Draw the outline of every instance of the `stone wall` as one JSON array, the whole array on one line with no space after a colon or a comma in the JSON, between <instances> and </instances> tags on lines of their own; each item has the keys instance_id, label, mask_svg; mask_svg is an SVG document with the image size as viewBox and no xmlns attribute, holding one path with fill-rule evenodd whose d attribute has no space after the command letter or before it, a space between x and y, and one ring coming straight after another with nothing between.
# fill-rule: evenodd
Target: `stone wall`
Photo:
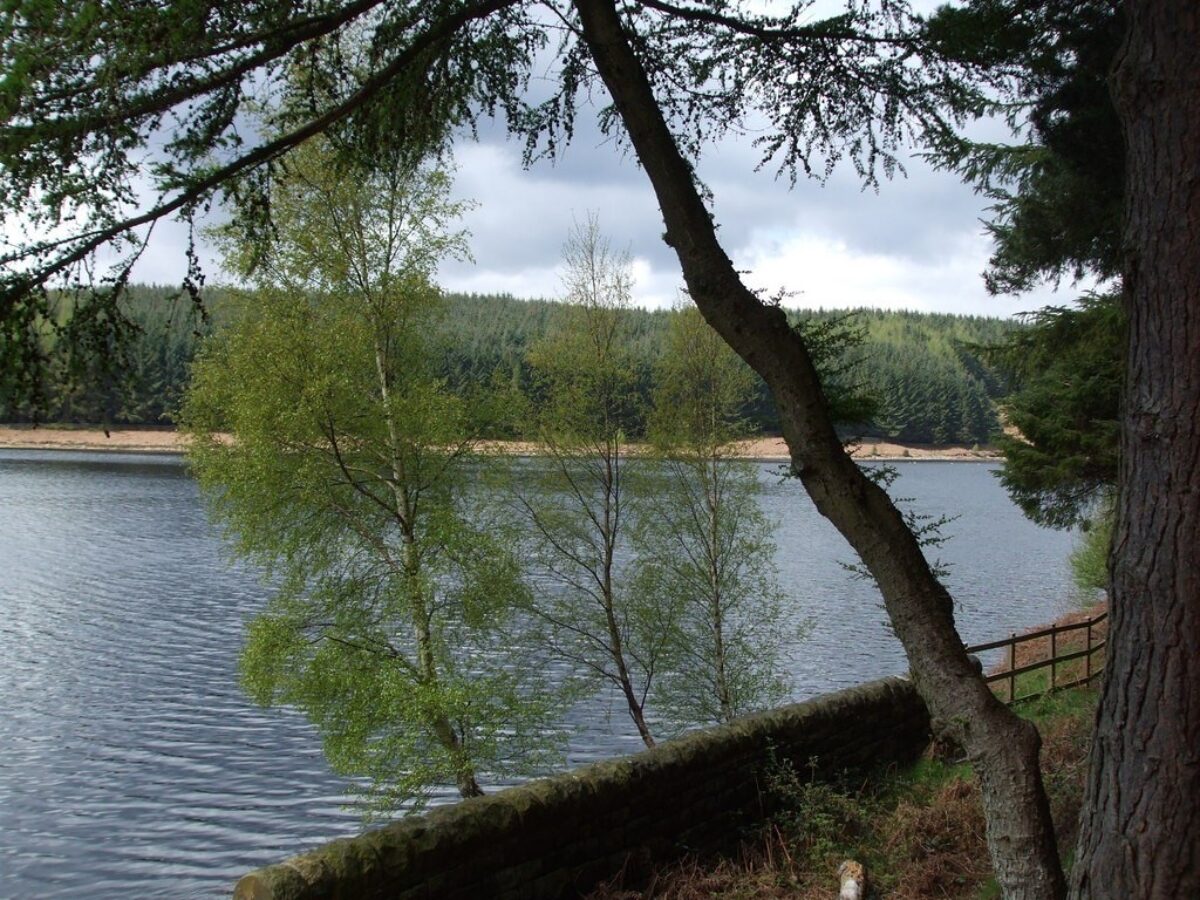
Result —
<instances>
[{"instance_id":1,"label":"stone wall","mask_svg":"<svg viewBox=\"0 0 1200 900\"><path fill-rule=\"evenodd\" d=\"M814 757L824 773L912 761L928 743L929 717L912 684L900 679L886 679L750 717L730 725L693 733L636 755L605 762L446 807L322 847L244 876L235 887L235 900L274 900L407 898L557 898L574 896L623 870L636 875L652 863L727 840L734 826L764 815L763 776L769 749L805 768Z\"/></svg>"}]
</instances>

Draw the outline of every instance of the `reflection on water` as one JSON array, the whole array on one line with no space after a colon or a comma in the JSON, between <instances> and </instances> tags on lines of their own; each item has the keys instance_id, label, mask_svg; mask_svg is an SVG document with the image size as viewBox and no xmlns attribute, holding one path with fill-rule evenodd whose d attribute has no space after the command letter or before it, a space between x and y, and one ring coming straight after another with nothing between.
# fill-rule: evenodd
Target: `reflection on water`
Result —
<instances>
[{"instance_id":1,"label":"reflection on water","mask_svg":"<svg viewBox=\"0 0 1200 900\"><path fill-rule=\"evenodd\" d=\"M266 595L250 571L222 560L219 541L205 522L195 487L177 457L0 450L0 875L0 897L221 896L241 872L359 828L358 815L341 809L346 781L329 773L311 727L294 711L253 707L237 688L236 667L244 620L260 608ZM1066 563L1070 536L1036 529L1008 501L986 464L904 463L893 494L915 498L918 512L958 514L938 555L951 564L949 584L958 601L960 628L968 641L983 640L1050 619L1068 603ZM797 482L779 480L776 465L762 464L767 509L780 520L778 564L799 616L814 618L812 637L789 652L797 699L905 669L902 652L887 628L875 588L843 570L853 553L804 497ZM615 698L599 697L576 710L571 765L640 749Z\"/></svg>"}]
</instances>

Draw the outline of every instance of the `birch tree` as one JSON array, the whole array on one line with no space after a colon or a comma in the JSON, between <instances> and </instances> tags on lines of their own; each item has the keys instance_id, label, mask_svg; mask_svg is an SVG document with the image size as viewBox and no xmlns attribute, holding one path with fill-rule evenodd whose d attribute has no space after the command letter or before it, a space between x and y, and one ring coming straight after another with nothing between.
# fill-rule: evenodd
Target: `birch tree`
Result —
<instances>
[{"instance_id":1,"label":"birch tree","mask_svg":"<svg viewBox=\"0 0 1200 900\"><path fill-rule=\"evenodd\" d=\"M214 516L237 554L261 565L274 596L251 624L241 667L246 687L260 703L296 705L316 724L334 770L367 779L373 808L418 807L433 784L452 783L463 797L479 795L483 779L536 771L556 756L560 708L552 690L538 680L539 647L528 640L515 613L527 603L513 532L477 488L482 461L473 454L473 411L431 375L424 347L440 295L429 279L439 258L466 252L464 235L452 227L462 205L449 201L446 173L428 168L340 169L320 147L305 146L272 193L277 226L268 245L257 245L233 228L224 235L230 265L253 282L249 313L202 350L184 410L190 461Z\"/></svg>"},{"instance_id":2,"label":"birch tree","mask_svg":"<svg viewBox=\"0 0 1200 900\"><path fill-rule=\"evenodd\" d=\"M740 457L751 434L742 417L756 387L753 373L690 306L673 311L667 347L660 364L650 431L654 447L653 502L645 504L638 521L636 594L655 597L663 633L668 635L666 665L653 695L656 706L678 726L728 722L745 713L773 705L786 696L788 685L781 655L789 640L800 640L805 625L780 586L775 561L774 523L761 508L762 489L756 464Z\"/></svg>"},{"instance_id":3,"label":"birch tree","mask_svg":"<svg viewBox=\"0 0 1200 900\"><path fill-rule=\"evenodd\" d=\"M534 611L548 625L551 644L561 656L619 693L637 734L648 747L656 744L645 706L660 665L667 636L653 627L659 617L653 596L634 594L629 583L630 535L636 503L636 480L628 454L630 432L644 411L638 410L626 319L631 301L631 277L627 258L613 251L593 217L575 228L564 249L565 297L572 313L532 349L530 359L534 370L536 431L544 456L534 463L519 502L534 535L533 557L541 579Z\"/></svg>"}]
</instances>

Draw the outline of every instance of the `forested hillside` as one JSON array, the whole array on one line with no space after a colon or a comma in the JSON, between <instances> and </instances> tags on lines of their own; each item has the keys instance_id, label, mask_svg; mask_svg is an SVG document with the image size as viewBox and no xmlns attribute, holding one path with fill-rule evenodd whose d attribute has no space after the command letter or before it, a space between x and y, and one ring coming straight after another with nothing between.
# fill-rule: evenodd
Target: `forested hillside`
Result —
<instances>
[{"instance_id":1,"label":"forested hillside","mask_svg":"<svg viewBox=\"0 0 1200 900\"><path fill-rule=\"evenodd\" d=\"M929 443L973 443L986 441L999 428L992 401L1005 391L999 376L971 349L973 345L992 345L1019 326L1010 320L920 313L871 311L855 314L866 327L866 340L855 372L878 402L877 414L865 434L908 442Z\"/></svg>"},{"instance_id":2,"label":"forested hillside","mask_svg":"<svg viewBox=\"0 0 1200 900\"><path fill-rule=\"evenodd\" d=\"M846 426L851 434L919 443L986 443L997 427L993 401L1004 387L970 346L997 342L1020 325L1009 320L921 313L860 310L851 312L794 312L797 321L837 323L862 335L861 344L844 351L835 376L843 388L867 395L876 405L871 421ZM151 286L132 286L126 306L141 332L132 343L130 366L119 380L101 373L52 372L44 385L48 422L167 425L187 380L189 364L200 341L236 312L237 300L218 291L208 294L208 319L202 321L186 298L168 302L169 289ZM439 338L440 374L457 390L498 382L527 390L532 387L526 351L563 309L556 301L450 294ZM648 399L667 329L667 311L632 311L638 392ZM764 386L747 415L764 432L777 431L779 421ZM9 406L0 398L0 421L19 422L35 418L27 406Z\"/></svg>"},{"instance_id":3,"label":"forested hillside","mask_svg":"<svg viewBox=\"0 0 1200 900\"><path fill-rule=\"evenodd\" d=\"M166 425L181 396L199 340L213 329L213 322L219 317L213 312L226 306L218 291L206 297L206 316L201 316L191 299L172 289L153 285L130 285L122 303L138 333L128 343L128 356L109 370L100 367L94 358L73 359L56 356L37 386L42 396L38 413L30 402L13 403L0 380L0 422L44 421L53 423ZM73 309L68 297L56 296L54 313L59 324L70 323ZM57 339L48 328L41 339L48 343Z\"/></svg>"},{"instance_id":4,"label":"forested hillside","mask_svg":"<svg viewBox=\"0 0 1200 900\"><path fill-rule=\"evenodd\" d=\"M849 429L859 435L919 443L986 443L998 426L993 402L1004 390L999 378L970 347L994 344L1021 325L1010 320L923 313L858 310L854 311L796 311L796 320L840 322L861 332L862 344L847 351L838 379L848 388L867 394L877 404L873 419ZM509 297L451 295L447 317L443 375L454 385L463 386L493 378L497 372L528 389L529 371L524 351L542 333L561 307L552 301L524 301ZM653 366L663 342L669 315L664 311L635 311L635 356L641 361L639 382L648 395L653 376ZM778 419L764 385L755 404L748 412L763 431L778 431Z\"/></svg>"}]
</instances>

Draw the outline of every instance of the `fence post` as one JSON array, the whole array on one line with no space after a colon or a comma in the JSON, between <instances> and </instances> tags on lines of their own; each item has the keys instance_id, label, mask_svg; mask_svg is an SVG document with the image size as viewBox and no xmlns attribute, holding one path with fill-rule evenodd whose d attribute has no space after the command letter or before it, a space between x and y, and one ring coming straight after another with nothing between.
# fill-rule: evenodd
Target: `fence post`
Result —
<instances>
[{"instance_id":1,"label":"fence post","mask_svg":"<svg viewBox=\"0 0 1200 900\"><path fill-rule=\"evenodd\" d=\"M1056 688L1057 643L1057 624L1053 622L1051 626L1050 641L1051 647L1050 651L1051 655L1051 666L1050 691L1053 692Z\"/></svg>"},{"instance_id":2,"label":"fence post","mask_svg":"<svg viewBox=\"0 0 1200 900\"><path fill-rule=\"evenodd\" d=\"M1017 635L1014 631L1011 635L1009 647L1009 704L1015 702L1015 676L1014 671L1016 667L1016 643Z\"/></svg>"},{"instance_id":3,"label":"fence post","mask_svg":"<svg viewBox=\"0 0 1200 900\"><path fill-rule=\"evenodd\" d=\"M1086 632L1085 676L1085 683L1090 684L1092 673L1092 619L1089 617Z\"/></svg>"}]
</instances>

